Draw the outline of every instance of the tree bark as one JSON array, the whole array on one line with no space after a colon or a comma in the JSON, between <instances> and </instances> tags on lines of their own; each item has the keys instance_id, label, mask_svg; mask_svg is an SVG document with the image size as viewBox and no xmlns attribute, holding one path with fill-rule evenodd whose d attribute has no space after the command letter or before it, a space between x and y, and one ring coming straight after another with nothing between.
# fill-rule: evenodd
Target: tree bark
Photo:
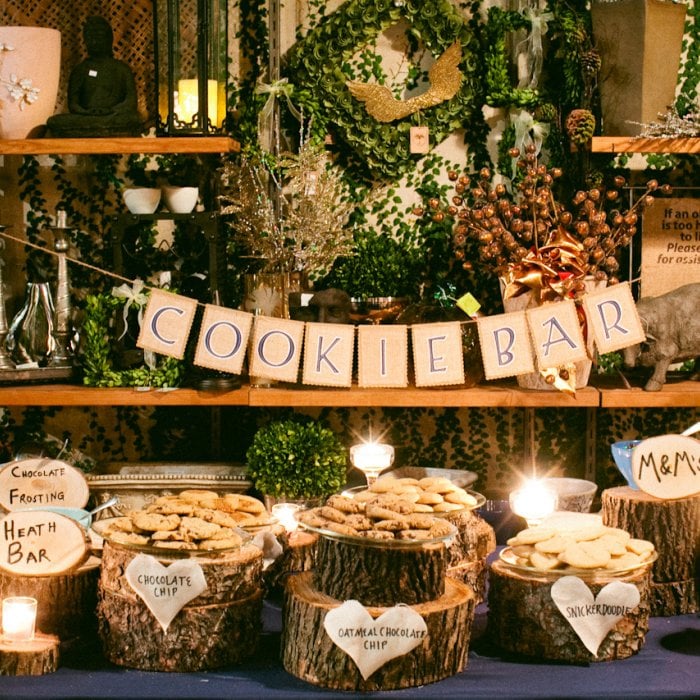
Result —
<instances>
[{"instance_id":1,"label":"tree bark","mask_svg":"<svg viewBox=\"0 0 700 700\"><path fill-rule=\"evenodd\" d=\"M159 671L192 672L216 668L237 663L253 654L257 646L262 626L262 550L253 546L245 546L235 551L196 557L207 581L207 589L181 609L164 632L155 617L129 584L125 576L126 567L140 551L105 542L101 574L98 587L98 629L106 658L118 665L145 670ZM166 566L174 560L165 553L157 559Z\"/></svg>"},{"instance_id":2,"label":"tree bark","mask_svg":"<svg viewBox=\"0 0 700 700\"><path fill-rule=\"evenodd\" d=\"M0 571L0 599L11 596L30 596L40 601L37 612L36 628L45 633L58 636L63 651L76 643L97 642L95 613L97 602L97 584L101 561L96 557L91 557L80 567L66 574L46 576L19 576Z\"/></svg>"},{"instance_id":3,"label":"tree bark","mask_svg":"<svg viewBox=\"0 0 700 700\"><path fill-rule=\"evenodd\" d=\"M669 500L663 500L626 486L608 489L602 492L602 515L604 524L626 530L634 537L652 541L659 556L652 569L653 588L652 603L652 615L664 616L698 612L697 592L700 585L700 496Z\"/></svg>"},{"instance_id":4,"label":"tree bark","mask_svg":"<svg viewBox=\"0 0 700 700\"><path fill-rule=\"evenodd\" d=\"M261 629L262 590L243 599L219 604L185 606L172 621L165 633L143 601L136 597L130 598L102 589L98 609L98 620L105 658L118 665L143 670L191 673L236 664L252 655L256 650Z\"/></svg>"},{"instance_id":5,"label":"tree bark","mask_svg":"<svg viewBox=\"0 0 700 700\"><path fill-rule=\"evenodd\" d=\"M364 605L391 606L400 603L411 605L433 600L444 594L447 563L447 551L443 543L406 547L340 541L322 536L318 541L316 563L313 573L313 584L321 592L340 601L355 599Z\"/></svg>"},{"instance_id":6,"label":"tree bark","mask_svg":"<svg viewBox=\"0 0 700 700\"><path fill-rule=\"evenodd\" d=\"M491 565L489 581L489 612L487 626L487 634L501 649L533 658L578 663L583 663L627 658L640 650L644 643L650 613L651 575L648 569L614 577L618 581L634 584L640 590L640 603L636 608L619 620L600 645L596 656L589 652L551 598L551 586L556 579L552 576L531 577L515 572L500 560ZM595 597L611 578L600 582L585 581Z\"/></svg>"},{"instance_id":7,"label":"tree bark","mask_svg":"<svg viewBox=\"0 0 700 700\"><path fill-rule=\"evenodd\" d=\"M0 642L0 676L39 675L55 672L59 665L59 640L57 636L37 633L32 641L17 643L8 643Z\"/></svg>"},{"instance_id":8,"label":"tree bark","mask_svg":"<svg viewBox=\"0 0 700 700\"><path fill-rule=\"evenodd\" d=\"M373 691L415 687L441 680L464 670L466 665L475 601L473 593L469 587L458 581L447 579L444 594L437 599L411 607L426 621L428 634L423 643L404 655L390 660L365 680L352 659L331 641L323 626L325 615L343 602L319 592L313 585L311 572L289 576L284 611L282 646L283 665L288 672L307 682L327 688L355 691ZM385 607L368 607L368 612L375 619L385 612Z\"/></svg>"}]
</instances>

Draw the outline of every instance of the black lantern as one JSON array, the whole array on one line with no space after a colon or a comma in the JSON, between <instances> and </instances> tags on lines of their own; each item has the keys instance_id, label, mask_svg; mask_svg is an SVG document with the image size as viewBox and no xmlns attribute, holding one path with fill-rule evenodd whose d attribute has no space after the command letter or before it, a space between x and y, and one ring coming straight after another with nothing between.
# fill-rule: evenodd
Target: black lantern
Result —
<instances>
[{"instance_id":1,"label":"black lantern","mask_svg":"<svg viewBox=\"0 0 700 700\"><path fill-rule=\"evenodd\" d=\"M227 39L228 31L227 0L156 0L154 5L155 59L158 101L158 134L167 136L188 135L208 135L224 133L225 125L228 68L227 61Z\"/></svg>"}]
</instances>

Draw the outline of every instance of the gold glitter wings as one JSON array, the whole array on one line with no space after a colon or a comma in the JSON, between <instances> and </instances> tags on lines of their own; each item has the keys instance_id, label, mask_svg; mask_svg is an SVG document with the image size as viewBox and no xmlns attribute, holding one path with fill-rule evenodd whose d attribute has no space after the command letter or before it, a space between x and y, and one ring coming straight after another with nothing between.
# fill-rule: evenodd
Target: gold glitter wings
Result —
<instances>
[{"instance_id":1,"label":"gold glitter wings","mask_svg":"<svg viewBox=\"0 0 700 700\"><path fill-rule=\"evenodd\" d=\"M405 117L418 111L435 106L454 97L460 88L462 77L459 67L462 54L460 44L456 41L435 61L428 73L430 86L426 92L403 101L394 98L389 88L382 85L348 81L347 84L350 91L355 98L365 103L367 112L380 122L391 122Z\"/></svg>"}]
</instances>

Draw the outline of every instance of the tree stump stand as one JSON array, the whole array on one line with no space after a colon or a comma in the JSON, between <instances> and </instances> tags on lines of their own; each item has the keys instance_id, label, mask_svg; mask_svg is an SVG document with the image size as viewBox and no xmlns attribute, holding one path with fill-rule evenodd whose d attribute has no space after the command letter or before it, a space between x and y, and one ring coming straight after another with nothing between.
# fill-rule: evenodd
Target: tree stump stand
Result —
<instances>
[{"instance_id":1,"label":"tree stump stand","mask_svg":"<svg viewBox=\"0 0 700 700\"><path fill-rule=\"evenodd\" d=\"M390 606L400 603L412 605L434 600L444 594L447 565L447 552L444 542L409 546L393 546L376 542L342 541L327 537L320 537L317 546L316 563L312 573L314 586L322 593L335 599L343 601L351 599L357 600L364 605L381 606Z\"/></svg>"},{"instance_id":2,"label":"tree stump stand","mask_svg":"<svg viewBox=\"0 0 700 700\"><path fill-rule=\"evenodd\" d=\"M652 541L659 556L652 569L652 616L666 616L698 612L698 596L700 569L700 496L669 500L659 499L644 492L625 486L605 490L601 495L603 524L627 530L633 537Z\"/></svg>"},{"instance_id":3,"label":"tree stump stand","mask_svg":"<svg viewBox=\"0 0 700 700\"><path fill-rule=\"evenodd\" d=\"M290 533L284 533L278 536L278 540L283 549L282 554L276 558L263 573L267 594L282 595L287 577L293 573L299 573L313 569L316 557L316 547L319 535L301 530L297 530Z\"/></svg>"},{"instance_id":4,"label":"tree stump stand","mask_svg":"<svg viewBox=\"0 0 700 700\"><path fill-rule=\"evenodd\" d=\"M59 665L59 639L54 635L36 633L33 640L26 642L18 642L14 643L0 642L0 676L9 676L30 675L35 676L55 672Z\"/></svg>"},{"instance_id":5,"label":"tree stump stand","mask_svg":"<svg viewBox=\"0 0 700 700\"><path fill-rule=\"evenodd\" d=\"M100 560L96 557L91 557L78 568L65 574L38 576L19 576L4 571L0 572L0 599L12 596L28 596L36 598L40 603L37 612L36 626L46 634L56 635L60 640L62 654L75 646L97 643L96 624L97 586L100 569Z\"/></svg>"},{"instance_id":6,"label":"tree stump stand","mask_svg":"<svg viewBox=\"0 0 700 700\"><path fill-rule=\"evenodd\" d=\"M457 527L457 534L448 547L448 559L447 576L454 578L470 585L473 589L476 595L477 604L483 601L486 589L487 568L486 557L496 549L496 538L494 529L484 520L472 511L459 511L453 514L448 514L445 518Z\"/></svg>"},{"instance_id":7,"label":"tree stump stand","mask_svg":"<svg viewBox=\"0 0 700 700\"><path fill-rule=\"evenodd\" d=\"M262 551L256 547L248 545L232 552L197 557L196 561L202 568L208 588L181 609L164 632L159 623L144 602L131 587L125 576L126 567L140 551L105 542L102 569L98 589L98 629L106 658L117 665L152 671L191 672L212 669L238 663L255 652L262 627ZM174 560L165 553L157 558L166 566Z\"/></svg>"},{"instance_id":8,"label":"tree stump stand","mask_svg":"<svg viewBox=\"0 0 700 700\"><path fill-rule=\"evenodd\" d=\"M373 691L415 687L442 680L465 669L474 613L475 599L472 590L460 581L446 579L444 594L434 600L411 606L426 622L428 633L423 643L404 655L390 660L365 680L351 657L335 645L324 629L325 614L344 603L320 592L313 586L312 574L308 572L289 576L285 601L282 640L282 658L284 667L288 672L309 683L331 689L354 691ZM368 607L368 612L375 619L385 612L385 607Z\"/></svg>"},{"instance_id":9,"label":"tree stump stand","mask_svg":"<svg viewBox=\"0 0 700 700\"><path fill-rule=\"evenodd\" d=\"M651 573L648 567L628 574L615 576L614 580L633 584L640 590L640 604L616 623L601 644L596 657L586 648L569 623L559 610L551 597L551 587L556 579L553 575L531 576L515 571L502 561L496 561L491 565L489 581L487 635L502 650L533 658L560 661L577 664L626 658L638 652L644 643L650 613ZM606 580L585 582L595 597L613 576Z\"/></svg>"}]
</instances>

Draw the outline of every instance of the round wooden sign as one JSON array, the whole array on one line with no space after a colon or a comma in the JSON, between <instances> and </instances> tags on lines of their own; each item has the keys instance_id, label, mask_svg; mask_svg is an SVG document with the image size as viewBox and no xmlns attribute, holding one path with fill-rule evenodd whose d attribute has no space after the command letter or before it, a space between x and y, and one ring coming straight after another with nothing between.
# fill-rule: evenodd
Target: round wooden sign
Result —
<instances>
[{"instance_id":1,"label":"round wooden sign","mask_svg":"<svg viewBox=\"0 0 700 700\"><path fill-rule=\"evenodd\" d=\"M35 510L9 512L0 521L0 569L15 575L36 576L59 574L74 569L85 561L89 551L86 533L83 527L76 521L63 515L47 511Z\"/></svg>"},{"instance_id":2,"label":"round wooden sign","mask_svg":"<svg viewBox=\"0 0 700 700\"><path fill-rule=\"evenodd\" d=\"M0 506L7 511L11 511L28 508L37 508L57 506L71 508L84 508L89 498L89 487L82 472L69 464L59 460L44 458L30 458L7 463L0 471Z\"/></svg>"}]
</instances>

